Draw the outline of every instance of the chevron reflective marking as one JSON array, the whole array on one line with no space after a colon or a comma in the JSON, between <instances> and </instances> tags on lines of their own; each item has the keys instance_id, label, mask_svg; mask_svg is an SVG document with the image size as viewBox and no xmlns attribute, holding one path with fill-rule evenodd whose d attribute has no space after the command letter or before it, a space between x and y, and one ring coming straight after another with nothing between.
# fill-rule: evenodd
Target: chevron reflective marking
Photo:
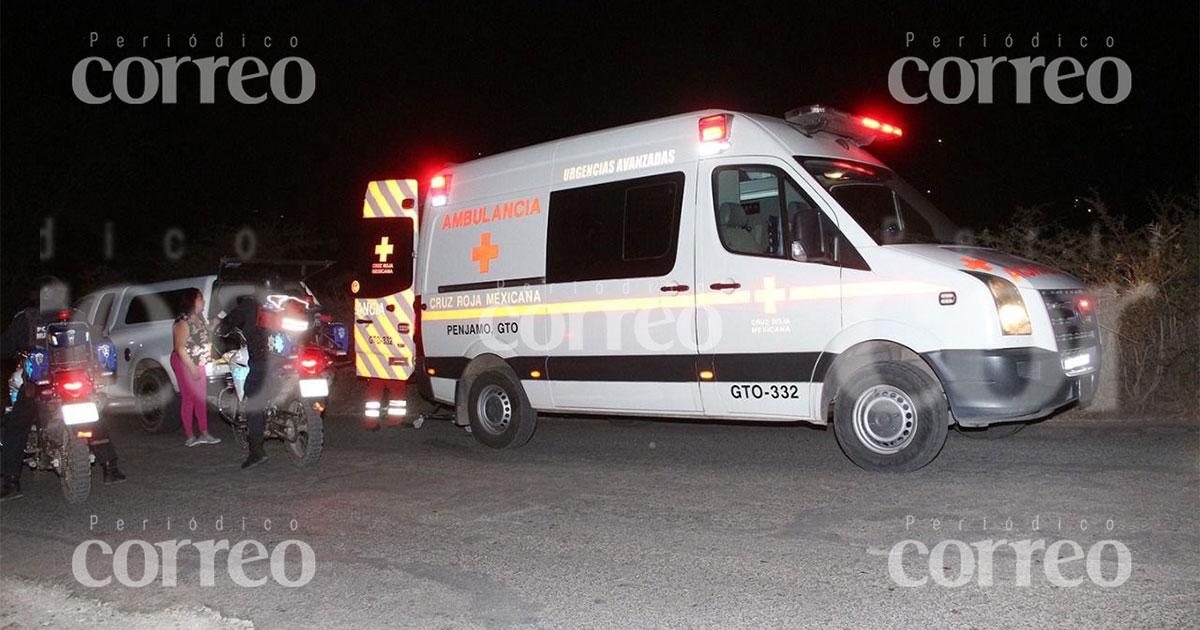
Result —
<instances>
[{"instance_id":1,"label":"chevron reflective marking","mask_svg":"<svg viewBox=\"0 0 1200 630\"><path fill-rule=\"evenodd\" d=\"M364 198L363 211L363 218L378 218L409 217L415 221L417 217L417 179L405 179L403 180L386 180L369 182ZM411 208L404 208L404 200L411 200Z\"/></svg>"}]
</instances>

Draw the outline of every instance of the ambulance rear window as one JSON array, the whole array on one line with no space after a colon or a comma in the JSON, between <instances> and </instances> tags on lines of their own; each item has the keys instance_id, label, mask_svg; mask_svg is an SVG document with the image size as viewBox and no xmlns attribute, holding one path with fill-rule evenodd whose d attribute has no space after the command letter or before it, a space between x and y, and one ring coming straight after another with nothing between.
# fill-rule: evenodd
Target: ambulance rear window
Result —
<instances>
[{"instance_id":1,"label":"ambulance rear window","mask_svg":"<svg viewBox=\"0 0 1200 630\"><path fill-rule=\"evenodd\" d=\"M675 263L684 180L683 173L673 173L556 191L550 195L546 258L546 281L551 283L590 280L661 276L671 272Z\"/></svg>"}]
</instances>

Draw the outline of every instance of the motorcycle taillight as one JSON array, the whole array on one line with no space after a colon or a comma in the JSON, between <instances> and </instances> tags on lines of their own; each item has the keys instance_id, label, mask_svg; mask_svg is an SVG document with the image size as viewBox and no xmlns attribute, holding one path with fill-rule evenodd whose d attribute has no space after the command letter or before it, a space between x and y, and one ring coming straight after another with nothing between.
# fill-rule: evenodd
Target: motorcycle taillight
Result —
<instances>
[{"instance_id":1,"label":"motorcycle taillight","mask_svg":"<svg viewBox=\"0 0 1200 630\"><path fill-rule=\"evenodd\" d=\"M55 388L61 397L74 399L83 397L89 394L91 389L89 380L86 373L79 371L68 371L60 373L55 376Z\"/></svg>"},{"instance_id":2,"label":"motorcycle taillight","mask_svg":"<svg viewBox=\"0 0 1200 630\"><path fill-rule=\"evenodd\" d=\"M314 376L319 374L326 368L326 360L325 353L318 348L308 347L301 351L297 358L297 368L300 373Z\"/></svg>"}]
</instances>

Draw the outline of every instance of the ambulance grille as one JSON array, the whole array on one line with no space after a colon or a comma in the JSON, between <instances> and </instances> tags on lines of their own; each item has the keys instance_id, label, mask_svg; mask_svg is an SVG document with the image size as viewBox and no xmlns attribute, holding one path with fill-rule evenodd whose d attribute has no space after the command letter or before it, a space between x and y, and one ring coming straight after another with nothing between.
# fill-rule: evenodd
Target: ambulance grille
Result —
<instances>
[{"instance_id":1,"label":"ambulance grille","mask_svg":"<svg viewBox=\"0 0 1200 630\"><path fill-rule=\"evenodd\" d=\"M1062 351L1099 345L1098 325L1094 313L1081 313L1078 307L1079 300L1086 297L1091 300L1084 290L1077 289L1039 290L1047 311L1055 337L1058 350Z\"/></svg>"}]
</instances>

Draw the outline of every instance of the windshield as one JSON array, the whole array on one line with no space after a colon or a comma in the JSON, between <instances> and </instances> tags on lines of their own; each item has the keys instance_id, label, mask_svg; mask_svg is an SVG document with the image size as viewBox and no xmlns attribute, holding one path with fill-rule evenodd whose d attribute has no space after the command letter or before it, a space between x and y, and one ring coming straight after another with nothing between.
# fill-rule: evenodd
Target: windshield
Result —
<instances>
[{"instance_id":1,"label":"windshield","mask_svg":"<svg viewBox=\"0 0 1200 630\"><path fill-rule=\"evenodd\" d=\"M851 161L796 156L797 160L830 194L847 213L880 245L911 243L935 243L956 244L960 241L961 230L912 186L885 168Z\"/></svg>"}]
</instances>

